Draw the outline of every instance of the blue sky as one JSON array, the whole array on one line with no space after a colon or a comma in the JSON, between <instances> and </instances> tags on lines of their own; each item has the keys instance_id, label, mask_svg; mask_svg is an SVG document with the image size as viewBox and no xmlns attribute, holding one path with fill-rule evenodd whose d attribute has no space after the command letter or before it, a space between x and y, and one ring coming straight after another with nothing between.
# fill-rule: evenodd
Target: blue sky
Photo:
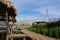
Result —
<instances>
[{"instance_id":1,"label":"blue sky","mask_svg":"<svg viewBox=\"0 0 60 40\"><path fill-rule=\"evenodd\" d=\"M52 20L54 18L59 18L60 16L60 0L11 0L11 2L13 2L17 9L17 18L16 16L17 21L18 21L22 22L20 21L26 22L30 22L31 23L37 21L42 21L44 17L46 14L46 9L48 9L48 14ZM46 20L47 20L47 19L46 18Z\"/></svg>"}]
</instances>

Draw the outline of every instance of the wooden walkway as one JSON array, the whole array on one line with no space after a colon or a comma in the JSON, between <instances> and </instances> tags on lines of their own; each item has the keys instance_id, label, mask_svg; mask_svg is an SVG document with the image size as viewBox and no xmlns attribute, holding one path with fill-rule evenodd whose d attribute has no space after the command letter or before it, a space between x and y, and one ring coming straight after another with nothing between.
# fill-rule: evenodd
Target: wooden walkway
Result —
<instances>
[{"instance_id":1,"label":"wooden walkway","mask_svg":"<svg viewBox=\"0 0 60 40\"><path fill-rule=\"evenodd\" d=\"M22 29L21 31L34 40L56 40L56 39L45 36L39 34L29 31L26 29Z\"/></svg>"},{"instance_id":2,"label":"wooden walkway","mask_svg":"<svg viewBox=\"0 0 60 40\"><path fill-rule=\"evenodd\" d=\"M13 40L13 38L23 38L23 40L26 40L26 37L29 37L33 40L57 40L53 38L52 38L39 34L38 34L34 32L29 31L26 29L23 29L19 30L13 30L13 32L21 32L25 34L18 33L20 34L15 34L13 33L9 35L8 34L8 38L11 38L9 39ZM1 30L0 30L1 33L3 31ZM3 32L6 32L4 29Z\"/></svg>"}]
</instances>

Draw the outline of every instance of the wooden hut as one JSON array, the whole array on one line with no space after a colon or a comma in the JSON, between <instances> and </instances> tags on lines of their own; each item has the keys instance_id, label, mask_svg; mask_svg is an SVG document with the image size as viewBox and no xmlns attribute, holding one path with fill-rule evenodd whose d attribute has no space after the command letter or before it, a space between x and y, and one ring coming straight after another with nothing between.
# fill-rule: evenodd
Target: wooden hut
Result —
<instances>
[{"instance_id":1,"label":"wooden hut","mask_svg":"<svg viewBox=\"0 0 60 40\"><path fill-rule=\"evenodd\" d=\"M16 8L13 4L13 3L8 0L0 0L0 21L4 21L6 23L7 31L6 35L7 33L6 37L7 35L6 40L8 40L9 30L9 22L12 21L13 23L16 22L16 18L15 18L17 14L16 13Z\"/></svg>"}]
</instances>

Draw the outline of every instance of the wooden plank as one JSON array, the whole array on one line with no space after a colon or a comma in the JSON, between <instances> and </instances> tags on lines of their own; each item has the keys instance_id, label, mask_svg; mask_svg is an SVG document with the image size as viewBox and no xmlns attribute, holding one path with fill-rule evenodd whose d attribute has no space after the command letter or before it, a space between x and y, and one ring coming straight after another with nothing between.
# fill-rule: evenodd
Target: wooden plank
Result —
<instances>
[{"instance_id":1,"label":"wooden plank","mask_svg":"<svg viewBox=\"0 0 60 40\"><path fill-rule=\"evenodd\" d=\"M13 30L13 32L22 32L19 30Z\"/></svg>"},{"instance_id":2,"label":"wooden plank","mask_svg":"<svg viewBox=\"0 0 60 40\"><path fill-rule=\"evenodd\" d=\"M12 38L10 37L14 38L24 38L25 37L26 39L27 35L23 34L11 34L13 35L9 35L9 38Z\"/></svg>"},{"instance_id":3,"label":"wooden plank","mask_svg":"<svg viewBox=\"0 0 60 40\"><path fill-rule=\"evenodd\" d=\"M8 31L4 30L0 30L0 33L6 33Z\"/></svg>"}]
</instances>

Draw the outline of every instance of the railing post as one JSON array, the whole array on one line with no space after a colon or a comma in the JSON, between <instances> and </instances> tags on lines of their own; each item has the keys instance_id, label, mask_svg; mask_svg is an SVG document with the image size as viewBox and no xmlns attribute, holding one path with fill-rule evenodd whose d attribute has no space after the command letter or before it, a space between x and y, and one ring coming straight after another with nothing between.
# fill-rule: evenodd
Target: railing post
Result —
<instances>
[{"instance_id":1,"label":"railing post","mask_svg":"<svg viewBox=\"0 0 60 40\"><path fill-rule=\"evenodd\" d=\"M12 32L12 25L11 27L11 40L13 40L13 38L12 35L13 37Z\"/></svg>"},{"instance_id":2,"label":"railing post","mask_svg":"<svg viewBox=\"0 0 60 40\"><path fill-rule=\"evenodd\" d=\"M24 37L23 40L26 40L26 37Z\"/></svg>"},{"instance_id":3,"label":"railing post","mask_svg":"<svg viewBox=\"0 0 60 40\"><path fill-rule=\"evenodd\" d=\"M8 13L6 11L6 23L7 31L7 35L6 40L8 40L9 30L9 26L8 17Z\"/></svg>"}]
</instances>

